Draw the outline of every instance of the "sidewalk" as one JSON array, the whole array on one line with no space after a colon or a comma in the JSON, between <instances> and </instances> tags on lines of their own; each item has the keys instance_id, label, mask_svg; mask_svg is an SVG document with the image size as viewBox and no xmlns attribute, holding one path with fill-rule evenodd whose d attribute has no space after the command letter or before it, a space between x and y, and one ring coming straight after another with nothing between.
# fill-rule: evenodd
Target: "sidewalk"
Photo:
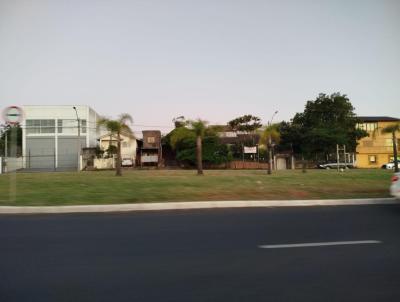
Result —
<instances>
[{"instance_id":1,"label":"sidewalk","mask_svg":"<svg viewBox=\"0 0 400 302\"><path fill-rule=\"evenodd\" d=\"M400 204L400 201L393 198L372 198L370 199L342 199L320 200L266 200L222 201L207 201L185 202L142 203L128 204L98 205L57 206L0 206L0 214L12 214L69 213L93 213L116 212L141 211L176 210L199 209L226 208L241 208L264 207L279 207L318 206L329 206L352 205L377 205Z\"/></svg>"}]
</instances>

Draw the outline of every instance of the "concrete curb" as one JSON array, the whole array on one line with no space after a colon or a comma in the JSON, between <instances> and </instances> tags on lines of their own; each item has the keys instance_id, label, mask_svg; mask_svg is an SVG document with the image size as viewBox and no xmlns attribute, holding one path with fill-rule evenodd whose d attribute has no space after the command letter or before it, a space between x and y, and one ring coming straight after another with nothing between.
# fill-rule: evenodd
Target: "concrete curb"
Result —
<instances>
[{"instance_id":1,"label":"concrete curb","mask_svg":"<svg viewBox=\"0 0 400 302\"><path fill-rule=\"evenodd\" d=\"M113 212L171 210L202 209L223 208L241 208L264 207L288 207L311 206L328 206L351 205L379 205L400 204L400 201L393 198L373 198L369 199L342 199L320 200L266 200L222 201L207 201L185 202L142 203L132 204L100 205L55 206L0 206L0 214L30 214L65 213L96 213Z\"/></svg>"}]
</instances>

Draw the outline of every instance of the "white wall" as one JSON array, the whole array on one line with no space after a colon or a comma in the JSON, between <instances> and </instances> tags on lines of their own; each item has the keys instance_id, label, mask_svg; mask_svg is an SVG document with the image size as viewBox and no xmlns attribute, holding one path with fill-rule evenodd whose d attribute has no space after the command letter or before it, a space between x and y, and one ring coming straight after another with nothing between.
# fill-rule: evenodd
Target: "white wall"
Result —
<instances>
[{"instance_id":1,"label":"white wall","mask_svg":"<svg viewBox=\"0 0 400 302\"><path fill-rule=\"evenodd\" d=\"M136 138L128 137L130 136L121 135L122 140L121 145L121 152L122 158L129 158L135 161L136 159L137 143ZM104 150L108 149L109 145L109 135L105 135L107 136L103 137L100 143L100 147ZM113 136L112 145L117 146L116 136L114 134ZM129 145L126 147L124 147L124 142L125 142Z\"/></svg>"},{"instance_id":2,"label":"white wall","mask_svg":"<svg viewBox=\"0 0 400 302\"><path fill-rule=\"evenodd\" d=\"M0 158L0 162L3 161L5 165L4 166L0 168L0 175L2 170L5 172L12 172L23 168L23 158L21 157L17 158L13 157L9 157L5 158Z\"/></svg>"},{"instance_id":3,"label":"white wall","mask_svg":"<svg viewBox=\"0 0 400 302\"><path fill-rule=\"evenodd\" d=\"M22 122L23 134L22 151L24 156L26 156L26 136L38 137L47 136L55 137L55 142L56 158L58 154L58 137L77 136L78 132L77 124L71 125L77 128L69 129L58 134L57 124L59 119L76 121L76 111L73 109L74 105L47 106L37 105L28 105L23 107L24 115L24 121ZM97 124L98 115L91 107L84 105L75 105L80 120L86 120L86 125L87 129L86 133L80 132L81 137L85 139L85 143L81 147L96 147L98 135ZM37 134L27 134L26 129L26 119L51 119L55 120L55 133ZM56 164L58 168L58 159L56 159Z\"/></svg>"},{"instance_id":4,"label":"white wall","mask_svg":"<svg viewBox=\"0 0 400 302\"><path fill-rule=\"evenodd\" d=\"M113 158L107 158L105 159L101 158L99 159L95 158L94 161L94 168L99 169L111 169L115 168L115 159Z\"/></svg>"}]
</instances>

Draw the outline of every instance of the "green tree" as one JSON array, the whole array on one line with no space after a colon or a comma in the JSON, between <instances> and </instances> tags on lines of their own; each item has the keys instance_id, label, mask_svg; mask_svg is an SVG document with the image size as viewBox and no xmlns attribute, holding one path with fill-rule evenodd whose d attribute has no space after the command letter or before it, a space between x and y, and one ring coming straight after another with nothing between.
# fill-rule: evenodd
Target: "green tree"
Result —
<instances>
[{"instance_id":1,"label":"green tree","mask_svg":"<svg viewBox=\"0 0 400 302\"><path fill-rule=\"evenodd\" d=\"M207 122L200 120L196 120L194 121L189 121L182 126L177 127L173 130L165 137L165 141L175 153L176 159L183 163L196 166L198 170L198 174L202 176L203 163L218 164L231 160L231 156L227 146L220 143L217 136L214 128L207 126Z\"/></svg>"},{"instance_id":2,"label":"green tree","mask_svg":"<svg viewBox=\"0 0 400 302\"><path fill-rule=\"evenodd\" d=\"M326 158L330 154L336 152L336 145L346 145L346 150L354 153L357 145L357 140L368 135L365 131L357 128L358 120L354 112L354 108L351 103L348 97L339 93L335 93L330 95L321 94L313 101L308 101L303 112L295 115L290 124L286 123L281 123L280 127L282 144L287 146L291 145L292 149L300 152L304 157L309 158L313 156Z\"/></svg>"},{"instance_id":3,"label":"green tree","mask_svg":"<svg viewBox=\"0 0 400 302\"><path fill-rule=\"evenodd\" d=\"M269 144L278 145L280 141L280 135L279 128L280 124L273 124L269 126L265 126L263 130L260 131L260 142L268 147ZM271 137L271 142L269 142L269 138Z\"/></svg>"},{"instance_id":4,"label":"green tree","mask_svg":"<svg viewBox=\"0 0 400 302\"><path fill-rule=\"evenodd\" d=\"M4 125L3 128L2 132L0 134L0 155L6 156L5 155L6 146L6 142L7 140L8 148L8 155L15 156L21 156L22 152L22 129L19 124L13 126L9 125ZM11 149L12 138L16 139L16 149L12 148ZM11 150L15 150L16 154L12 155L10 154Z\"/></svg>"},{"instance_id":5,"label":"green tree","mask_svg":"<svg viewBox=\"0 0 400 302\"><path fill-rule=\"evenodd\" d=\"M183 127L187 125L188 124L188 120L187 122L184 116L179 116L177 117L172 120L174 124L175 128Z\"/></svg>"},{"instance_id":6,"label":"green tree","mask_svg":"<svg viewBox=\"0 0 400 302\"><path fill-rule=\"evenodd\" d=\"M393 153L394 155L395 172L399 172L398 158L397 147L397 141L396 132L400 132L400 123L395 123L397 124L390 125L382 129L382 133L388 133L392 134Z\"/></svg>"},{"instance_id":7,"label":"green tree","mask_svg":"<svg viewBox=\"0 0 400 302\"><path fill-rule=\"evenodd\" d=\"M268 154L268 174L272 174L272 152L275 145L279 143L280 139L279 126L279 124L273 124L265 127L261 133L260 139L261 143L267 146Z\"/></svg>"},{"instance_id":8,"label":"green tree","mask_svg":"<svg viewBox=\"0 0 400 302\"><path fill-rule=\"evenodd\" d=\"M232 130L237 131L241 131L249 133L253 132L258 129L262 126L260 118L252 115L244 115L239 117L228 122L228 124L231 128Z\"/></svg>"},{"instance_id":9,"label":"green tree","mask_svg":"<svg viewBox=\"0 0 400 302\"><path fill-rule=\"evenodd\" d=\"M207 126L208 122L205 121L200 119L196 119L198 120L193 120L189 122L189 124L192 130L196 136L196 146L197 174L199 175L203 175L202 151L202 142Z\"/></svg>"},{"instance_id":10,"label":"green tree","mask_svg":"<svg viewBox=\"0 0 400 302\"><path fill-rule=\"evenodd\" d=\"M117 155L116 172L116 176L122 176L121 165L121 133L123 132L128 134L133 135L132 131L128 124L133 122L132 118L129 114L125 113L119 116L118 119L114 120L103 117L98 120L98 127L105 127L110 133L110 138L114 133L117 137ZM111 145L111 139L110 142Z\"/></svg>"}]
</instances>

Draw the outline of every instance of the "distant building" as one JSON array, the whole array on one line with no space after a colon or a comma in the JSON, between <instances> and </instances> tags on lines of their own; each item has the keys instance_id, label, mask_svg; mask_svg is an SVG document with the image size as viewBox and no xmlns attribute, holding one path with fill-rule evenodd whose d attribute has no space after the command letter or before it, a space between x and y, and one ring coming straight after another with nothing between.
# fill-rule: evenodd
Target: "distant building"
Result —
<instances>
[{"instance_id":1,"label":"distant building","mask_svg":"<svg viewBox=\"0 0 400 302\"><path fill-rule=\"evenodd\" d=\"M121 133L120 138L121 136L121 158L124 159L130 159L135 163L136 159L137 149L137 141L134 135L132 134L125 133ZM118 139L116 134L114 134L106 133L99 138L99 143L100 149L101 149L106 152L110 145L117 147L117 145Z\"/></svg>"},{"instance_id":2,"label":"distant building","mask_svg":"<svg viewBox=\"0 0 400 302\"><path fill-rule=\"evenodd\" d=\"M388 117L384 116L361 116L357 118L360 120L358 127L368 132L369 136L358 141L358 145L356 149L356 155L357 167L362 168L379 168L383 165L394 160L393 151L393 143L391 134L384 134L380 131L389 125L400 122L399 118ZM399 145L400 139L398 139L397 146L400 152L400 147ZM398 133L398 138L400 137L400 133Z\"/></svg>"},{"instance_id":3,"label":"distant building","mask_svg":"<svg viewBox=\"0 0 400 302\"><path fill-rule=\"evenodd\" d=\"M162 165L162 155L161 136L161 132L157 130L142 130L143 135L143 139L140 151L140 166L156 166L158 167Z\"/></svg>"},{"instance_id":4,"label":"distant building","mask_svg":"<svg viewBox=\"0 0 400 302\"><path fill-rule=\"evenodd\" d=\"M72 105L64 106L23 106L24 114L24 120L22 124L23 132L23 151L24 167L28 169L67 170L77 169L78 165L78 156L82 148L96 147L98 134L97 125L98 115L94 110L87 106L76 106L77 113L80 123L80 139L78 139L78 123L76 113Z\"/></svg>"}]
</instances>

